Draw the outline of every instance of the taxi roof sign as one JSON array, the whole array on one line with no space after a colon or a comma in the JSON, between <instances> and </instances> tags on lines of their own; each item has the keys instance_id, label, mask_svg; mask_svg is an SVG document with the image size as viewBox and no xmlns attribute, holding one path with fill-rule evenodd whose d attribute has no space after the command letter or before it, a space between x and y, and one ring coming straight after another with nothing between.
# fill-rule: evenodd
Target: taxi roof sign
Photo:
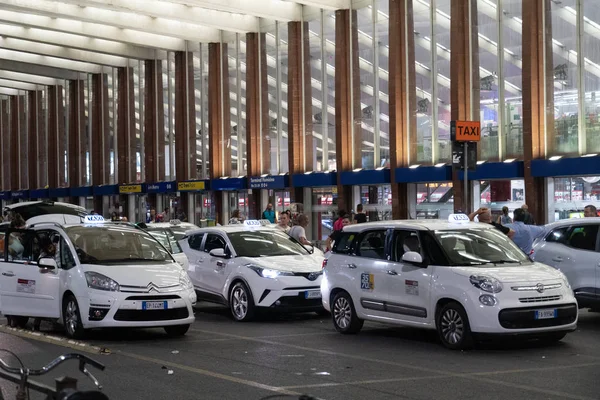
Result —
<instances>
[{"instance_id":1,"label":"taxi roof sign","mask_svg":"<svg viewBox=\"0 0 600 400\"><path fill-rule=\"evenodd\" d=\"M459 224L466 224L470 222L470 221L469 217L465 214L450 214L448 218L448 222L450 223Z\"/></svg>"},{"instance_id":2,"label":"taxi roof sign","mask_svg":"<svg viewBox=\"0 0 600 400\"><path fill-rule=\"evenodd\" d=\"M99 215L86 215L84 218L84 223L89 224L97 224L106 222L103 216Z\"/></svg>"},{"instance_id":3,"label":"taxi roof sign","mask_svg":"<svg viewBox=\"0 0 600 400\"><path fill-rule=\"evenodd\" d=\"M177 219L172 219L168 222L172 225L177 225L181 224L181 220Z\"/></svg>"},{"instance_id":4,"label":"taxi roof sign","mask_svg":"<svg viewBox=\"0 0 600 400\"><path fill-rule=\"evenodd\" d=\"M258 227L262 226L261 222L257 220L245 220L244 223L245 226L251 226Z\"/></svg>"}]
</instances>

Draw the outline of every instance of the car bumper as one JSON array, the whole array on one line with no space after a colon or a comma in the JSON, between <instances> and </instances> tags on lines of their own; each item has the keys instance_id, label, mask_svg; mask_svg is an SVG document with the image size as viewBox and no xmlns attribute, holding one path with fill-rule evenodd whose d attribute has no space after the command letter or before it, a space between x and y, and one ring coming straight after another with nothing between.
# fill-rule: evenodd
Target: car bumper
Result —
<instances>
[{"instance_id":1,"label":"car bumper","mask_svg":"<svg viewBox=\"0 0 600 400\"><path fill-rule=\"evenodd\" d=\"M518 301L514 302L501 301L498 305L492 307L479 304L473 304L467 308L471 330L475 333L509 335L532 334L560 331L568 331L576 329L578 317L578 306L572 295L571 298L560 301L535 304L523 304ZM539 311L554 311L554 317L540 319L536 316Z\"/></svg>"},{"instance_id":2,"label":"car bumper","mask_svg":"<svg viewBox=\"0 0 600 400\"><path fill-rule=\"evenodd\" d=\"M163 293L137 293L105 292L95 291L86 298L78 298L83 326L87 329L92 328L121 327L160 327L176 325L184 325L193 323L195 319L192 306L196 303L196 294L193 289L180 290L182 291ZM148 301L162 303L163 309L144 309L144 305Z\"/></svg>"},{"instance_id":3,"label":"car bumper","mask_svg":"<svg viewBox=\"0 0 600 400\"><path fill-rule=\"evenodd\" d=\"M253 294L256 306L278 310L295 311L299 312L303 311L322 310L321 294L320 287L322 279L320 275L316 280L311 281L304 277L300 276L287 276L274 279L262 278L252 286Z\"/></svg>"}]
</instances>

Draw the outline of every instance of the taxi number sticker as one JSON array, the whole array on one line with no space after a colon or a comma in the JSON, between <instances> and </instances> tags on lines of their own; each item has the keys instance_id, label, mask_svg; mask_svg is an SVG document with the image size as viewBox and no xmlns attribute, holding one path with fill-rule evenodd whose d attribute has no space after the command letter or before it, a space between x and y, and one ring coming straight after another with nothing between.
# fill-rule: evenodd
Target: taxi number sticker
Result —
<instances>
[{"instance_id":1,"label":"taxi number sticker","mask_svg":"<svg viewBox=\"0 0 600 400\"><path fill-rule=\"evenodd\" d=\"M362 273L361 276L361 289L366 290L373 290L374 288L374 275L372 274L366 273Z\"/></svg>"},{"instance_id":2,"label":"taxi number sticker","mask_svg":"<svg viewBox=\"0 0 600 400\"><path fill-rule=\"evenodd\" d=\"M406 294L419 296L419 292L418 281L410 280L405 280Z\"/></svg>"},{"instance_id":3,"label":"taxi number sticker","mask_svg":"<svg viewBox=\"0 0 600 400\"><path fill-rule=\"evenodd\" d=\"M17 282L17 292L22 293L26 293L33 294L35 293L36 285L36 280L18 279Z\"/></svg>"}]
</instances>

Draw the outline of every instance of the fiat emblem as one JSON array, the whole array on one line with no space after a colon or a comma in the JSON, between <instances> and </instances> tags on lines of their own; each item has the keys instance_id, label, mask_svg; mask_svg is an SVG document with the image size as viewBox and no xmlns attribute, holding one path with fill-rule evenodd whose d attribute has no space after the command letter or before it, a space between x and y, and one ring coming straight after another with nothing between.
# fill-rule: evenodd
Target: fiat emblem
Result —
<instances>
[{"instance_id":1,"label":"fiat emblem","mask_svg":"<svg viewBox=\"0 0 600 400\"><path fill-rule=\"evenodd\" d=\"M538 283L536 287L536 289L539 293L543 293L545 290L544 285L540 283Z\"/></svg>"}]
</instances>

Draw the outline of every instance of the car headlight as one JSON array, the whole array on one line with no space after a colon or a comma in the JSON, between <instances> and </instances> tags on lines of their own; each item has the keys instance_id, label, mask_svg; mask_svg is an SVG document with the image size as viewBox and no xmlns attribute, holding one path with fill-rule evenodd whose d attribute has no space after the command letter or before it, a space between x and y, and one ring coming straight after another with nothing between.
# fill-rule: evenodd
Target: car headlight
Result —
<instances>
[{"instance_id":1,"label":"car headlight","mask_svg":"<svg viewBox=\"0 0 600 400\"><path fill-rule=\"evenodd\" d=\"M110 291L120 291L120 287L118 283L112 279L104 275L94 272L85 272L85 276L87 281L88 287L99 290Z\"/></svg>"},{"instance_id":2,"label":"car headlight","mask_svg":"<svg viewBox=\"0 0 600 400\"><path fill-rule=\"evenodd\" d=\"M180 285L184 287L186 289L193 289L193 285L187 274L187 272L184 272L180 274L179 281Z\"/></svg>"},{"instance_id":3,"label":"car headlight","mask_svg":"<svg viewBox=\"0 0 600 400\"><path fill-rule=\"evenodd\" d=\"M475 287L483 291L491 293L498 293L502 291L503 285L496 279L491 277L485 276L479 276L472 275L470 278L470 283Z\"/></svg>"},{"instance_id":4,"label":"car headlight","mask_svg":"<svg viewBox=\"0 0 600 400\"><path fill-rule=\"evenodd\" d=\"M295 275L292 272L286 271L277 270L265 268L253 265L247 265L247 267L253 270L259 275L262 277L267 278L274 279L280 276L291 276Z\"/></svg>"}]
</instances>

